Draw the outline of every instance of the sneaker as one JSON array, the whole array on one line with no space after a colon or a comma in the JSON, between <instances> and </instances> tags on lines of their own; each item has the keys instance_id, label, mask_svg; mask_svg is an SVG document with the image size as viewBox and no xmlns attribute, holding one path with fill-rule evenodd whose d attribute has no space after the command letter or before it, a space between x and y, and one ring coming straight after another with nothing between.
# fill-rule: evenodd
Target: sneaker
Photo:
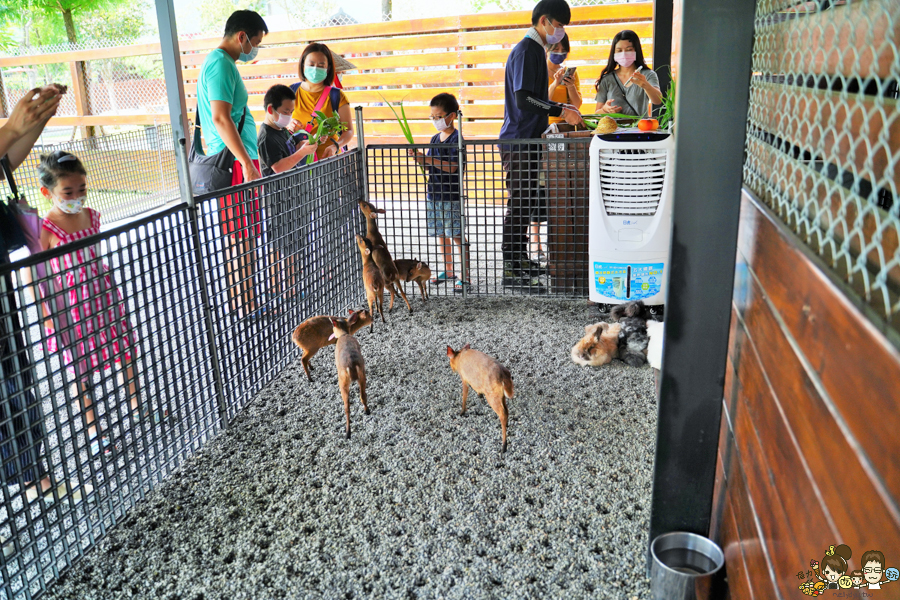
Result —
<instances>
[{"instance_id":1,"label":"sneaker","mask_svg":"<svg viewBox=\"0 0 900 600\"><path fill-rule=\"evenodd\" d=\"M532 276L522 272L505 271L502 281L502 286L511 289L515 289L527 294L542 294L548 291L541 281L539 277Z\"/></svg>"},{"instance_id":2,"label":"sneaker","mask_svg":"<svg viewBox=\"0 0 900 600\"><path fill-rule=\"evenodd\" d=\"M539 264L527 258L520 259L506 260L504 262L504 271L520 272L532 276L539 276L547 273L547 269Z\"/></svg>"}]
</instances>

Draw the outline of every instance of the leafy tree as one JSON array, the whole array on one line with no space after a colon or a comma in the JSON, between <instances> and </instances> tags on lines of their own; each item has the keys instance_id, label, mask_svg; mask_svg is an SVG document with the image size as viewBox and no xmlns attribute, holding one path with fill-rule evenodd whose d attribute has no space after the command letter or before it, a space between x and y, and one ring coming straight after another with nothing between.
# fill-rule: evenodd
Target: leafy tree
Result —
<instances>
[{"instance_id":1,"label":"leafy tree","mask_svg":"<svg viewBox=\"0 0 900 600\"><path fill-rule=\"evenodd\" d=\"M203 32L212 34L221 35L224 31L225 22L230 14L239 9L246 10L253 10L259 13L265 17L267 0L242 0L239 4L234 0L203 0L200 4L199 11L201 15L201 28Z\"/></svg>"}]
</instances>

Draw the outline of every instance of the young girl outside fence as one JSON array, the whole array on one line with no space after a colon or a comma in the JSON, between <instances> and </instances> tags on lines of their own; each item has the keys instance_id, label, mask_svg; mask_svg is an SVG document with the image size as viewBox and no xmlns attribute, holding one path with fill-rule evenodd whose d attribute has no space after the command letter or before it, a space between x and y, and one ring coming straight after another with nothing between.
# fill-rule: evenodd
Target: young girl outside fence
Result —
<instances>
[{"instance_id":1,"label":"young girl outside fence","mask_svg":"<svg viewBox=\"0 0 900 600\"><path fill-rule=\"evenodd\" d=\"M124 366L133 421L150 418L149 409L141 412L137 378L134 362L137 350L136 335L128 319L124 301L101 257L99 243L48 260L52 302L44 304L47 350L51 353L61 352L65 364L77 379L83 403L84 420L91 443L91 455L97 455L101 449L107 454L113 448L107 435L98 436L96 418L89 392L91 375L96 371L110 369L115 362ZM41 193L54 204L42 223L41 248L47 250L77 241L100 232L100 215L98 211L83 206L87 192L85 167L77 157L65 151L57 151L49 155L42 155L39 167Z\"/></svg>"}]
</instances>

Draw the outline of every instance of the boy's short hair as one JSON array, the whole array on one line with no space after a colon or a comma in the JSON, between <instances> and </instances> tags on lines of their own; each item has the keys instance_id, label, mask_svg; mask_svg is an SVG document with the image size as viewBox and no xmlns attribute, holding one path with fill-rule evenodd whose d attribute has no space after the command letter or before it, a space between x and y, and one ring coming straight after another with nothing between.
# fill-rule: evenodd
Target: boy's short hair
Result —
<instances>
[{"instance_id":1,"label":"boy's short hair","mask_svg":"<svg viewBox=\"0 0 900 600\"><path fill-rule=\"evenodd\" d=\"M571 10L566 0L540 0L533 10L532 15L532 26L538 25L541 17L545 16L560 23L562 25L568 25L571 19Z\"/></svg>"},{"instance_id":2,"label":"boy's short hair","mask_svg":"<svg viewBox=\"0 0 900 600\"><path fill-rule=\"evenodd\" d=\"M263 107L265 111L271 105L276 110L281 107L282 103L287 100L295 100L296 98L295 94L288 86L281 84L277 84L269 88L264 97L264 103Z\"/></svg>"},{"instance_id":3,"label":"boy's short hair","mask_svg":"<svg viewBox=\"0 0 900 600\"><path fill-rule=\"evenodd\" d=\"M225 26L224 37L230 37L242 32L251 37L261 34L268 34L269 31L263 18L257 12L250 10L239 10L232 13L226 22Z\"/></svg>"},{"instance_id":4,"label":"boy's short hair","mask_svg":"<svg viewBox=\"0 0 900 600\"><path fill-rule=\"evenodd\" d=\"M447 114L459 112L459 105L455 96L449 93L441 93L432 98L430 105L432 107L438 107L444 110Z\"/></svg>"}]
</instances>

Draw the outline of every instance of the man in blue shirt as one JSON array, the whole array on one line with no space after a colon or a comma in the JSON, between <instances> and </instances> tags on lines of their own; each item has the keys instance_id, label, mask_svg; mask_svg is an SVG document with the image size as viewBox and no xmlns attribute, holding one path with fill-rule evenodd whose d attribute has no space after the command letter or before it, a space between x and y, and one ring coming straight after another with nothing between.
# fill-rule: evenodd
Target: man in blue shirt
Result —
<instances>
[{"instance_id":1,"label":"man in blue shirt","mask_svg":"<svg viewBox=\"0 0 900 600\"><path fill-rule=\"evenodd\" d=\"M563 116L567 123L574 125L583 123L579 111L573 107L549 101L548 90L548 73L546 65L546 47L560 41L565 34L564 27L570 22L571 12L566 0L541 0L535 7L532 14L532 26L521 41L513 48L507 60L505 72L505 115L499 138L505 140L520 140L540 138L548 126L548 116ZM500 147L509 198L503 225L502 248L504 263L503 285L539 293L545 290L537 277L545 272L539 265L531 261L527 254L527 232L530 221L540 218L541 211L546 211L546 199L538 183L541 160L540 145L504 143Z\"/></svg>"}]
</instances>

